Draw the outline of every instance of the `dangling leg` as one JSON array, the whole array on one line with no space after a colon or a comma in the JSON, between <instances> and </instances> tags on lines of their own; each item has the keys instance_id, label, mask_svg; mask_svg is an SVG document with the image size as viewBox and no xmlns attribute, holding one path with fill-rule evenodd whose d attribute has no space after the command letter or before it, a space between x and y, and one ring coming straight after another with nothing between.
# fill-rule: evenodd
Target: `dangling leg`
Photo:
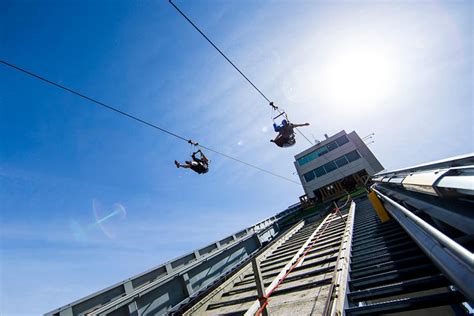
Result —
<instances>
[{"instance_id":1,"label":"dangling leg","mask_svg":"<svg viewBox=\"0 0 474 316\"><path fill-rule=\"evenodd\" d=\"M189 161L185 161L185 164L181 164L177 161L175 159L175 164L177 168L191 168L191 162Z\"/></svg>"},{"instance_id":2,"label":"dangling leg","mask_svg":"<svg viewBox=\"0 0 474 316\"><path fill-rule=\"evenodd\" d=\"M271 142L275 143L277 146L282 147L282 146L285 142L285 138L280 134L278 134L276 138L275 136L275 139L271 140Z\"/></svg>"}]
</instances>

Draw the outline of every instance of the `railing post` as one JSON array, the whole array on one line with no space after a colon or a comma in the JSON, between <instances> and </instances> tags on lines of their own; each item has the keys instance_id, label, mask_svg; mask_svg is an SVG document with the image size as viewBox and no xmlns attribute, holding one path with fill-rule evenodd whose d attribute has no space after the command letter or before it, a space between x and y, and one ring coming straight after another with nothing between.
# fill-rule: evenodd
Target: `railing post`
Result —
<instances>
[{"instance_id":1,"label":"railing post","mask_svg":"<svg viewBox=\"0 0 474 316\"><path fill-rule=\"evenodd\" d=\"M260 303L260 306L262 306L265 293L265 290L263 281L259 264L256 257L252 259L252 266L254 274L257 289L258 299ZM264 316L268 316L268 314L266 309L265 307L262 311L262 315Z\"/></svg>"},{"instance_id":2,"label":"railing post","mask_svg":"<svg viewBox=\"0 0 474 316\"><path fill-rule=\"evenodd\" d=\"M187 297L190 297L193 293L194 292L192 286L191 286L189 277L188 273L186 273L181 276L183 287L184 292Z\"/></svg>"},{"instance_id":3,"label":"railing post","mask_svg":"<svg viewBox=\"0 0 474 316\"><path fill-rule=\"evenodd\" d=\"M129 315L138 315L138 309L137 302L135 301L129 304L128 303L128 307ZM134 291L134 288L131 280L128 280L123 284L125 292L125 294L129 294Z\"/></svg>"}]
</instances>

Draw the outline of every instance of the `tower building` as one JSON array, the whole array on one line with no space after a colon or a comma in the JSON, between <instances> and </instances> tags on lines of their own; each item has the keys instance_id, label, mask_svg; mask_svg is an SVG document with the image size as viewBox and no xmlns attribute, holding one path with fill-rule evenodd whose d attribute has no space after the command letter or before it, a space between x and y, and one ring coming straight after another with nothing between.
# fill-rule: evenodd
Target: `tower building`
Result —
<instances>
[{"instance_id":1,"label":"tower building","mask_svg":"<svg viewBox=\"0 0 474 316\"><path fill-rule=\"evenodd\" d=\"M305 192L308 197L318 201L322 201L337 197L343 194L345 190L351 190L364 183L367 178L384 169L383 167L364 142L355 131L347 134L344 130L330 137L326 135L326 139L296 155L294 163Z\"/></svg>"}]
</instances>

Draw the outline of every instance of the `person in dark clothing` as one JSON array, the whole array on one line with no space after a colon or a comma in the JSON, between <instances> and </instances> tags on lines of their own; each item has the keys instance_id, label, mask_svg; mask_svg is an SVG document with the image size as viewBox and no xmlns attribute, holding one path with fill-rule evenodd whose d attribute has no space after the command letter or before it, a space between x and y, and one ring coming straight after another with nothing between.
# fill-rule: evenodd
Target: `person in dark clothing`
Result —
<instances>
[{"instance_id":1,"label":"person in dark clothing","mask_svg":"<svg viewBox=\"0 0 474 316\"><path fill-rule=\"evenodd\" d=\"M208 172L209 168L209 161L207 157L203 154L201 150L198 150L192 154L192 161L185 161L184 165L179 163L179 162L175 160L175 164L177 168L187 168L192 170L199 174L203 174ZM196 156L199 152L200 156L200 158L196 157Z\"/></svg>"},{"instance_id":2,"label":"person in dark clothing","mask_svg":"<svg viewBox=\"0 0 474 316\"><path fill-rule=\"evenodd\" d=\"M296 142L295 137L294 128L299 127L305 126L309 126L310 124L309 123L299 124L295 124L291 123L284 119L280 125L278 125L274 123L273 125L275 132L276 132L280 133L275 137L275 139L270 140L270 141L275 143L277 146L282 147L288 147L294 145Z\"/></svg>"}]
</instances>

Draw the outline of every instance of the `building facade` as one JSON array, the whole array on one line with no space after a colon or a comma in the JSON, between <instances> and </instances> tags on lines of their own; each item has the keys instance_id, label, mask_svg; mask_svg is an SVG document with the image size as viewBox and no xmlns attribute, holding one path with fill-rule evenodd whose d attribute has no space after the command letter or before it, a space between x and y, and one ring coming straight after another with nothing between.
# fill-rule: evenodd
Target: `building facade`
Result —
<instances>
[{"instance_id":1,"label":"building facade","mask_svg":"<svg viewBox=\"0 0 474 316\"><path fill-rule=\"evenodd\" d=\"M358 185L362 185L366 181L368 177L378 172L383 170L383 167L364 142L355 132L348 133L341 131L319 143L296 155L294 163L305 192L308 197L319 201L327 200L338 196L347 191L355 189Z\"/></svg>"}]
</instances>

